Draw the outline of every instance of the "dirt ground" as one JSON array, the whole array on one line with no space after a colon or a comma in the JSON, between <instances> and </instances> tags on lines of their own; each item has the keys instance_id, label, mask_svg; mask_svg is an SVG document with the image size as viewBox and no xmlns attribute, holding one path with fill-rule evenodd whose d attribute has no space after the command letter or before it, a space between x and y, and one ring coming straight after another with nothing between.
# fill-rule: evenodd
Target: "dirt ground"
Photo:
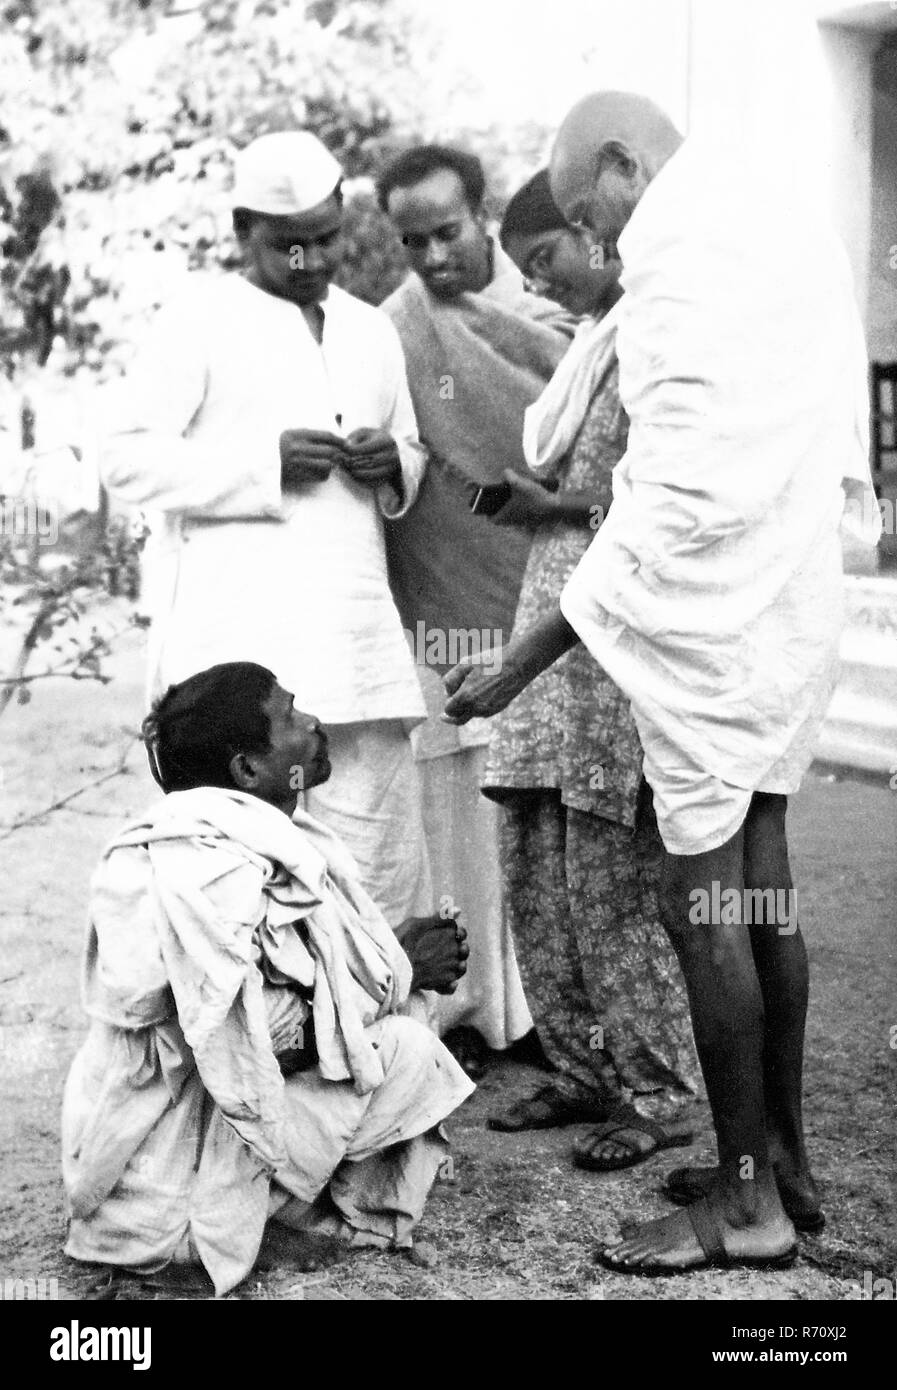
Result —
<instances>
[{"instance_id":1,"label":"dirt ground","mask_svg":"<svg viewBox=\"0 0 897 1390\"><path fill-rule=\"evenodd\" d=\"M800 1262L783 1273L694 1273L660 1281L609 1274L591 1261L595 1245L616 1233L618 1218L659 1214L667 1207L657 1189L666 1171L684 1161L710 1160L713 1150L706 1106L698 1111L700 1142L618 1175L588 1175L573 1170L569 1157L574 1128L515 1136L492 1133L484 1125L488 1113L545 1078L532 1069L498 1059L475 1095L452 1121L453 1173L436 1184L419 1233L439 1253L436 1265L424 1269L395 1254L354 1255L338 1265L303 1273L283 1251L265 1248L259 1269L230 1297L238 1299L842 1299L859 1297L864 1274L897 1279L894 1086L897 1032L897 795L887 786L811 775L791 808L790 836L813 980L808 1043L807 1110L810 1149L824 1189L828 1224L820 1237L802 1239ZM61 1297L84 1298L97 1274L63 1256L64 1222L59 1165L59 1112L64 1077L86 1027L79 1000L79 963L89 877L104 840L154 792L134 735L140 718L142 655L137 634L111 666L117 677L107 686L58 680L37 684L30 704L11 707L0 725L0 888L4 908L0 965L0 1278L57 1277ZM211 1289L197 1278L174 1290L159 1279L125 1280L119 1296L150 1299L208 1297ZM4 829L116 767L127 752L126 770L11 834Z\"/></svg>"}]
</instances>

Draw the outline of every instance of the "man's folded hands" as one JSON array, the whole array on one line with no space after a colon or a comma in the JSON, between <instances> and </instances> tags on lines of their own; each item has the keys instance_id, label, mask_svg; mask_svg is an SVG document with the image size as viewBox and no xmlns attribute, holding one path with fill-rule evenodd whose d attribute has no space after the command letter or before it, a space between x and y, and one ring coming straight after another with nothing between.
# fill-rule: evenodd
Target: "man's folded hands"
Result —
<instances>
[{"instance_id":1,"label":"man's folded hands","mask_svg":"<svg viewBox=\"0 0 897 1390\"><path fill-rule=\"evenodd\" d=\"M364 486L377 487L384 483L401 484L401 461L395 440L386 430L362 427L344 437L325 430L295 429L284 430L280 436L281 483L283 490L295 492L310 484L321 482L328 478L334 466L342 465L356 482Z\"/></svg>"},{"instance_id":2,"label":"man's folded hands","mask_svg":"<svg viewBox=\"0 0 897 1390\"><path fill-rule=\"evenodd\" d=\"M460 980L466 972L469 953L466 930L456 919L431 916L406 919L396 930L396 935L412 966L412 989L428 989L443 994L453 994Z\"/></svg>"}]
</instances>

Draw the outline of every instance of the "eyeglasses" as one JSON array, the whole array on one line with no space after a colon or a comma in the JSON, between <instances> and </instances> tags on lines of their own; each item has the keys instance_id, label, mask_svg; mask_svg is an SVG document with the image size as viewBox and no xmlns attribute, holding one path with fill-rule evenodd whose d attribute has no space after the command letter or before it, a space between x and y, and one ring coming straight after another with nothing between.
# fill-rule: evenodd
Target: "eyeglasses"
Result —
<instances>
[{"instance_id":1,"label":"eyeglasses","mask_svg":"<svg viewBox=\"0 0 897 1390\"><path fill-rule=\"evenodd\" d=\"M526 277L530 280L545 280L550 273L554 258L554 246L544 245L535 250L526 262Z\"/></svg>"}]
</instances>

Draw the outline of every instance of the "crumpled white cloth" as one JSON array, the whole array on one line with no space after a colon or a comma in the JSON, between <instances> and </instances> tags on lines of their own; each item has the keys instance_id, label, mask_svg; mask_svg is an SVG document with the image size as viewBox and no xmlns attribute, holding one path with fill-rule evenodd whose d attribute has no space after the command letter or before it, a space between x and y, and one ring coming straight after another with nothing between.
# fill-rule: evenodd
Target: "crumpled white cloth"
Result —
<instances>
[{"instance_id":1,"label":"crumpled white cloth","mask_svg":"<svg viewBox=\"0 0 897 1390\"><path fill-rule=\"evenodd\" d=\"M315 1035L321 1073L328 1080L352 1079L359 1095L369 1092L383 1079L382 1065L363 1029L376 1018L397 1010L408 997L412 966L380 911L360 886L352 857L326 827L298 808L292 820L256 797L208 786L170 794L149 818L122 831L106 854L127 846L146 846L152 868L156 926L181 1026L198 1062L227 1050L226 1035L235 1031L240 1049L248 1043L262 1071L273 1062L265 1017L257 1013L260 1000L246 996L244 1016L234 1020L230 1013L240 991L250 986L246 974L254 922L235 932L197 889L191 873L194 845L197 841L246 854L264 863L268 908L262 934L272 937L303 918L310 938L306 948L293 931L285 942L268 942L266 953L279 970L314 990Z\"/></svg>"}]
</instances>

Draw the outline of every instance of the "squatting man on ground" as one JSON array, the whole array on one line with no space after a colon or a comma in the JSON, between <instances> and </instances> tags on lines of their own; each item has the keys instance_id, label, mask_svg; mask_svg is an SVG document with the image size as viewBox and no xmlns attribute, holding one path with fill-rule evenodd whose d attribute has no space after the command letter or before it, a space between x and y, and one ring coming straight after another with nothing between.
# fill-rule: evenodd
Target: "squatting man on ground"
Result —
<instances>
[{"instance_id":1,"label":"squatting man on ground","mask_svg":"<svg viewBox=\"0 0 897 1390\"><path fill-rule=\"evenodd\" d=\"M296 768L309 788L331 775L327 738L317 718L300 712L266 667L238 662L221 664L170 688L143 725L152 772L166 797L118 835L104 854L92 884L84 979L90 1030L68 1074L63 1111L63 1172L70 1223L66 1254L78 1260L146 1272L181 1263L202 1264L220 1296L253 1268L269 1217L307 1242L324 1237L348 1246L409 1247L429 1190L449 1150L441 1124L475 1087L433 1032L407 1014L421 989L451 992L466 970L466 931L452 920L414 917L392 927L362 887L352 858L331 830L297 806Z\"/></svg>"}]
</instances>

